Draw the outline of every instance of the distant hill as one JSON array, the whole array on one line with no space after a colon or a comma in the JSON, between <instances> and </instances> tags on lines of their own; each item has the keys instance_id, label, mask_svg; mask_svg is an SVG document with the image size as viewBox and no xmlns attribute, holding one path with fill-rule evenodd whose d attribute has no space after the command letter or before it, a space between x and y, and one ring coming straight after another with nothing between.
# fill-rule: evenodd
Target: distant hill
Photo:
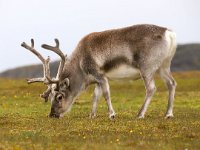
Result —
<instances>
[{"instance_id":1,"label":"distant hill","mask_svg":"<svg viewBox=\"0 0 200 150\"><path fill-rule=\"evenodd\" d=\"M196 70L200 70L200 44L183 44L178 46L177 51L174 58L172 62L172 71L187 71Z\"/></svg>"},{"instance_id":2,"label":"distant hill","mask_svg":"<svg viewBox=\"0 0 200 150\"><path fill-rule=\"evenodd\" d=\"M178 45L177 51L173 60L171 70L174 71L183 71L200 70L200 44L184 44L182 45ZM43 72L42 65L30 65L28 66L20 67L13 69L8 70L1 73L0 72L0 77L13 78L24 78L41 77L43 76ZM51 63L50 67L51 71L51 76L55 76L57 71L58 63L58 61Z\"/></svg>"},{"instance_id":3,"label":"distant hill","mask_svg":"<svg viewBox=\"0 0 200 150\"><path fill-rule=\"evenodd\" d=\"M39 77L43 77L43 66L40 64L36 64L38 65L29 65L21 67L18 67L14 69L10 69L5 71L1 73L0 72L0 77L13 78L28 78ZM57 71L57 70L59 63L58 61L54 61L56 62L52 62L50 65L51 76L53 77L54 76L55 78Z\"/></svg>"}]
</instances>

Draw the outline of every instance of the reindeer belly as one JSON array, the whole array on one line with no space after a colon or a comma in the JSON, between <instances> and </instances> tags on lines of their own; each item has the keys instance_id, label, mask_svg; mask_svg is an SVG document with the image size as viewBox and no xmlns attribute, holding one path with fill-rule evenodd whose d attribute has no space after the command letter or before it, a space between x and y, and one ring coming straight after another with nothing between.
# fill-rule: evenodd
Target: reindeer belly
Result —
<instances>
[{"instance_id":1,"label":"reindeer belly","mask_svg":"<svg viewBox=\"0 0 200 150\"><path fill-rule=\"evenodd\" d=\"M125 78L132 79L136 79L140 78L140 73L139 69L133 67L128 65L123 64L123 65L118 66L107 72L106 71L106 76L110 79L121 79Z\"/></svg>"}]
</instances>

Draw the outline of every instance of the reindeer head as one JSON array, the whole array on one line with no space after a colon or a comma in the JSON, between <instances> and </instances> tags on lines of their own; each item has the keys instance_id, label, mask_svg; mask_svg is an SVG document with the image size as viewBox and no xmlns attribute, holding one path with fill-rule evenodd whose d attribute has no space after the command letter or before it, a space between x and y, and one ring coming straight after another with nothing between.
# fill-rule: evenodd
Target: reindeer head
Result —
<instances>
[{"instance_id":1,"label":"reindeer head","mask_svg":"<svg viewBox=\"0 0 200 150\"><path fill-rule=\"evenodd\" d=\"M31 39L31 46L27 45L24 41L21 45L23 47L27 49L37 56L42 62L43 66L43 70L44 76L41 78L36 78L28 79L27 82L29 83L42 82L47 85L47 89L42 95L41 93L41 97L45 99L45 102L47 102L49 98L51 101L51 111L49 115L49 117L53 117L58 118L63 116L65 112L69 111L71 106L73 102L73 94L74 93L70 92L69 86L70 88L70 82L68 78L63 78L65 79L61 80L61 74L63 70L66 61L66 57L65 56L59 48L59 43L58 39L55 39L56 45L55 47L49 45L43 44L42 46L43 48L54 52L59 55L61 59L56 78L51 78L50 75L50 66L49 68L50 57L49 57L45 60L40 53L34 48L34 41L35 40Z\"/></svg>"}]
</instances>

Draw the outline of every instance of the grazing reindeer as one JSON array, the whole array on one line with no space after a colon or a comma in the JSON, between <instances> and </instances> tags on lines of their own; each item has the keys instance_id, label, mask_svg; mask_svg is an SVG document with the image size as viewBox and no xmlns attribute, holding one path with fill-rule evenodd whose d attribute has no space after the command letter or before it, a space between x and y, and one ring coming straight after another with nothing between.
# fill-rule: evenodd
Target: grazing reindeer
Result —
<instances>
[{"instance_id":1,"label":"grazing reindeer","mask_svg":"<svg viewBox=\"0 0 200 150\"><path fill-rule=\"evenodd\" d=\"M144 118L145 113L153 95L156 90L154 79L155 72L159 72L161 76L164 80L169 90L169 97L167 111L165 116L166 118L173 117L173 105L176 83L171 74L170 69L171 62L176 50L176 40L175 33L166 28L153 25L144 24L142 25L136 25L124 28L92 33L86 36L80 41L72 54L69 58L64 55L59 48L59 41L55 38L56 45L55 47L44 44L41 46L45 49L53 51L61 57L60 64L56 78L51 78L50 76L49 63L50 59L44 59L34 48L34 41L31 39L32 46L28 46L26 43L22 43L22 46L34 53L43 63L44 74L44 78L36 78L28 80L28 83L39 82L44 82L48 87L47 91L40 95L46 100L51 99L51 111L49 116L58 118L63 116L65 112L69 111L77 95L89 85L95 82L95 86L91 116L93 119L96 115L97 103L102 93L106 101L109 112L109 118L115 118L115 112L111 103L110 92L108 80L110 78L131 78L135 79L139 77L143 79L146 90L146 94L143 105L138 114L138 118Z\"/></svg>"}]
</instances>

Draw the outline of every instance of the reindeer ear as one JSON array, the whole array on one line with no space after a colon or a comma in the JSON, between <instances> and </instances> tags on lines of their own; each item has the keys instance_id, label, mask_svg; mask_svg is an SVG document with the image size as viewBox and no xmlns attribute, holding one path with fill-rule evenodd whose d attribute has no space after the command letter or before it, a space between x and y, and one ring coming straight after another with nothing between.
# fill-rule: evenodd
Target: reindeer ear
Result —
<instances>
[{"instance_id":1,"label":"reindeer ear","mask_svg":"<svg viewBox=\"0 0 200 150\"><path fill-rule=\"evenodd\" d=\"M69 79L67 78L66 77L63 81L64 85L67 87L69 87L70 83Z\"/></svg>"}]
</instances>

